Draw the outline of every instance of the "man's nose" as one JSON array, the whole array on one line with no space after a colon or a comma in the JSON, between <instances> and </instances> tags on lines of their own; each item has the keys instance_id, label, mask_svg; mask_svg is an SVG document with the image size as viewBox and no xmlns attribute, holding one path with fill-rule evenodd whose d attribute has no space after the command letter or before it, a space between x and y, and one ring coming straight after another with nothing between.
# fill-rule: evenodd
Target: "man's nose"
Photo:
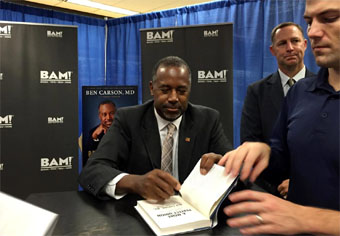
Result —
<instances>
[{"instance_id":1,"label":"man's nose","mask_svg":"<svg viewBox=\"0 0 340 236\"><path fill-rule=\"evenodd\" d=\"M310 24L309 25L307 29L307 34L310 39L317 38L323 37L322 36L322 27L320 23L316 20L315 20Z\"/></svg>"},{"instance_id":2,"label":"man's nose","mask_svg":"<svg viewBox=\"0 0 340 236\"><path fill-rule=\"evenodd\" d=\"M169 95L168 100L171 102L177 102L178 101L178 97L177 92L175 89L172 89Z\"/></svg>"},{"instance_id":3,"label":"man's nose","mask_svg":"<svg viewBox=\"0 0 340 236\"><path fill-rule=\"evenodd\" d=\"M292 51L294 48L293 49L293 44L291 42L287 42L286 47L287 52L288 51Z\"/></svg>"}]
</instances>

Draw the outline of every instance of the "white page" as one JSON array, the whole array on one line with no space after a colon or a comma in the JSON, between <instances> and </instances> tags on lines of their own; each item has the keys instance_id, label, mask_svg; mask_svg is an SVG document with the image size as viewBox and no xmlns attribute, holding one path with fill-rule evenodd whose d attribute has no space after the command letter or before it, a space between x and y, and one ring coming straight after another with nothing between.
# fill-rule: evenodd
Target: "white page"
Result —
<instances>
[{"instance_id":1,"label":"white page","mask_svg":"<svg viewBox=\"0 0 340 236\"><path fill-rule=\"evenodd\" d=\"M236 177L232 177L231 174L226 175L224 166L219 166L216 163L206 175L202 175L200 172L200 159L195 166L193 170L184 182L181 188L180 192L184 200L193 206L203 214L207 217L210 217L213 209L211 209L216 202L232 185Z\"/></svg>"},{"instance_id":2,"label":"white page","mask_svg":"<svg viewBox=\"0 0 340 236\"><path fill-rule=\"evenodd\" d=\"M138 203L149 215L160 228L167 228L175 226L182 225L194 222L205 220L209 220L209 217L205 217L199 212L187 203L178 195L170 198L161 203L157 203L153 201L138 201Z\"/></svg>"},{"instance_id":3,"label":"white page","mask_svg":"<svg viewBox=\"0 0 340 236\"><path fill-rule=\"evenodd\" d=\"M48 235L52 234L53 229L56 224L58 215L54 213L33 205L22 200L13 197L4 193L0 192L0 235L8 235L12 236L19 235L17 236L30 235L38 236L43 235Z\"/></svg>"}]
</instances>

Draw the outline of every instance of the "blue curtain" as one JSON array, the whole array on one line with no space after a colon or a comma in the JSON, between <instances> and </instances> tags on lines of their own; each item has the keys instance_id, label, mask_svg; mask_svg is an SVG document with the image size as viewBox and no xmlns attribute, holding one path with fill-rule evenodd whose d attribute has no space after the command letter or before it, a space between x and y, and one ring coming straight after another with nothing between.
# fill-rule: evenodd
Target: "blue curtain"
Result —
<instances>
[{"instance_id":1,"label":"blue curtain","mask_svg":"<svg viewBox=\"0 0 340 236\"><path fill-rule=\"evenodd\" d=\"M139 29L146 28L165 27L202 24L207 24L227 22L233 22L234 62L233 68L234 72L234 144L238 147L240 137L239 133L240 127L241 112L244 98L246 93L247 86L251 83L277 70L277 66L276 61L269 51L271 30L278 24L285 21L292 21L297 23L306 29L306 24L303 18L305 4L304 0L287 1L279 0L226 0L216 2L164 11L123 18L108 20L107 84L112 85L139 85L141 95L141 61L140 38ZM305 58L305 63L308 68L316 72L318 68L315 63L310 49L308 47Z\"/></svg>"},{"instance_id":2,"label":"blue curtain","mask_svg":"<svg viewBox=\"0 0 340 236\"><path fill-rule=\"evenodd\" d=\"M86 85L139 85L139 99L141 103L141 57L139 29L145 28L166 27L200 24L209 24L227 22L233 22L234 26L233 34L234 48L234 137L235 146L239 146L239 136L241 112L247 86L251 83L277 70L276 60L269 51L270 41L270 33L273 27L283 21L293 21L306 28L303 18L305 0L284 1L280 0L225 0L194 6L116 19L112 19L107 21L99 19L17 5L0 1L0 20L56 24L78 25L79 99L79 114L81 118L81 86ZM318 69L315 63L310 48L308 48L305 57L305 65L315 73ZM107 70L105 79L105 24L108 28L107 47ZM81 131L81 119L79 125Z\"/></svg>"}]
</instances>

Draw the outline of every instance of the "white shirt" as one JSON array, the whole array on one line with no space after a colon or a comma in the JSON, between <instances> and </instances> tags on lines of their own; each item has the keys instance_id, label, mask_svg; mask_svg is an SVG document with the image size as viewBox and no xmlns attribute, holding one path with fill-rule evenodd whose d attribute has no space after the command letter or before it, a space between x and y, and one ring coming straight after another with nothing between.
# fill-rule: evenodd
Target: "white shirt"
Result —
<instances>
[{"instance_id":1,"label":"white shirt","mask_svg":"<svg viewBox=\"0 0 340 236\"><path fill-rule=\"evenodd\" d=\"M181 116L174 121L171 122L176 126L176 127L175 131L173 135L174 140L173 149L173 176L177 179L179 179L178 168L178 146L179 128L182 118L182 116ZM115 193L116 185L124 176L129 175L126 173L121 173L109 182L104 188L106 194L118 200L125 196L127 194L121 194L119 195ZM158 128L160 136L161 146L167 134L167 129L166 127L170 122L166 120L159 116L155 108L154 110L158 126Z\"/></svg>"},{"instance_id":2,"label":"white shirt","mask_svg":"<svg viewBox=\"0 0 340 236\"><path fill-rule=\"evenodd\" d=\"M281 80L281 83L283 88L284 96L287 94L290 87L287 83L290 78L290 77L285 74L279 69L278 69ZM304 78L305 78L306 69L305 66L293 77L292 77L295 81L296 82L301 79Z\"/></svg>"}]
</instances>

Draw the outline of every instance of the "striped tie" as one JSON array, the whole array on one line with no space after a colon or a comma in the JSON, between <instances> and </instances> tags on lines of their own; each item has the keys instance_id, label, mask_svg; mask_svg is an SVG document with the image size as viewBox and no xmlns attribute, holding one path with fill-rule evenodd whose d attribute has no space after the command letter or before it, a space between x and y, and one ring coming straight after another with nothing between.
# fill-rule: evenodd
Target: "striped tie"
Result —
<instances>
[{"instance_id":1,"label":"striped tie","mask_svg":"<svg viewBox=\"0 0 340 236\"><path fill-rule=\"evenodd\" d=\"M170 173L171 175L172 173L172 160L173 142L173 135L176 128L176 127L173 123L169 123L167 126L168 131L166 136L163 142L162 149L162 153L161 168L162 170Z\"/></svg>"}]
</instances>

